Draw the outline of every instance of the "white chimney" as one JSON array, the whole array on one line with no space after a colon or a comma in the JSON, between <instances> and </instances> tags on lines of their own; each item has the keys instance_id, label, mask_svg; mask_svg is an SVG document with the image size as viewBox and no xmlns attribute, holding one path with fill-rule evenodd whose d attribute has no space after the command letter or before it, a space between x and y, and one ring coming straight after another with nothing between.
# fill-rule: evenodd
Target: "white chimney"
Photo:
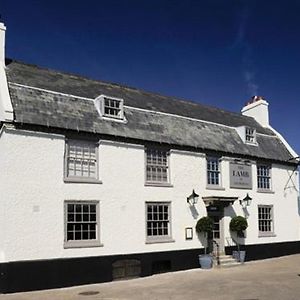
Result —
<instances>
[{"instance_id":1,"label":"white chimney","mask_svg":"<svg viewBox=\"0 0 300 300\"><path fill-rule=\"evenodd\" d=\"M6 28L4 24L0 22L0 121L13 121L13 111L12 104L10 99L7 81L5 67L6 69L5 62L5 34Z\"/></svg>"},{"instance_id":2,"label":"white chimney","mask_svg":"<svg viewBox=\"0 0 300 300\"><path fill-rule=\"evenodd\" d=\"M264 99L260 96L253 96L249 102L245 105L241 111L243 115L252 117L259 123L264 127L268 127L269 125L269 112L268 107L269 103Z\"/></svg>"},{"instance_id":3,"label":"white chimney","mask_svg":"<svg viewBox=\"0 0 300 300\"><path fill-rule=\"evenodd\" d=\"M0 59L1 67L4 66L5 66L5 34L6 28L4 24L0 22Z\"/></svg>"}]
</instances>

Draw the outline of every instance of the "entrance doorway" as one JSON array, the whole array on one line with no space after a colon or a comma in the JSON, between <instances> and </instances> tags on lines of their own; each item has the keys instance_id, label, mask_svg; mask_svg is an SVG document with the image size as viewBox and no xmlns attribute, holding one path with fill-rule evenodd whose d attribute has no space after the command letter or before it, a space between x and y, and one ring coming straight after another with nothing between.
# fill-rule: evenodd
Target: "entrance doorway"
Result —
<instances>
[{"instance_id":1,"label":"entrance doorway","mask_svg":"<svg viewBox=\"0 0 300 300\"><path fill-rule=\"evenodd\" d=\"M208 217L210 217L213 221L213 230L209 236L208 235L208 240L209 252L212 253L216 256L217 256L217 251L219 251L219 254L224 252L224 231L223 224L224 210L222 206L217 206L211 205L207 207L207 211Z\"/></svg>"}]
</instances>

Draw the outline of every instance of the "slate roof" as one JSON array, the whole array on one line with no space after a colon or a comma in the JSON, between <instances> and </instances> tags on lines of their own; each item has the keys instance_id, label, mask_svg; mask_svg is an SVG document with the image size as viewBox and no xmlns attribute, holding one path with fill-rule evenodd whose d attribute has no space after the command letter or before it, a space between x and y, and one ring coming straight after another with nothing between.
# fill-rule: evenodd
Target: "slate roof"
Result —
<instances>
[{"instance_id":1,"label":"slate roof","mask_svg":"<svg viewBox=\"0 0 300 300\"><path fill-rule=\"evenodd\" d=\"M192 102L185 101L150 93L120 85L97 81L78 76L50 70L9 60L6 69L9 85L9 89L15 113L15 122L23 124L32 124L58 128L69 129L148 141L160 142L177 145L244 155L259 158L286 161L292 157L288 150L271 130L262 127L252 118ZM125 124L101 119L96 110L93 101L81 97L93 99L102 94L123 98L126 106L124 111L128 122ZM258 133L257 137L258 147L244 144L234 128L244 125L256 128ZM27 86L58 92L62 94L34 89ZM139 110L135 108L143 108L151 111ZM218 124L207 123L200 120L213 122ZM193 118L198 120L187 119L183 117ZM168 115L159 113L158 112L168 113Z\"/></svg>"}]
</instances>

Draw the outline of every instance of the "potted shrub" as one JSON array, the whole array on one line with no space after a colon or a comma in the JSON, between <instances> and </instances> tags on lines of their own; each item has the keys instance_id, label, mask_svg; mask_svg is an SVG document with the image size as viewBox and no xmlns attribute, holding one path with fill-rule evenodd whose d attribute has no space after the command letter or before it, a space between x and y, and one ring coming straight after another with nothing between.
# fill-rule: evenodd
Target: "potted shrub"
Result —
<instances>
[{"instance_id":1,"label":"potted shrub","mask_svg":"<svg viewBox=\"0 0 300 300\"><path fill-rule=\"evenodd\" d=\"M236 232L238 238L243 238L245 237L244 232L247 228L248 227L248 223L245 217L241 216L236 216L232 218L230 222L230 229L232 232ZM238 261L243 262L244 262L246 253L246 251L241 251L240 248L239 243L236 241L238 249L238 256L236 257Z\"/></svg>"},{"instance_id":2,"label":"potted shrub","mask_svg":"<svg viewBox=\"0 0 300 300\"><path fill-rule=\"evenodd\" d=\"M204 236L206 240L206 244L204 248L204 255L199 255L199 261L201 268L206 269L207 269L211 268L213 263L212 256L208 254L207 255L208 239L208 234L212 232L213 228L213 220L210 218L206 216L199 219L196 225L196 232L200 234L204 234Z\"/></svg>"}]
</instances>

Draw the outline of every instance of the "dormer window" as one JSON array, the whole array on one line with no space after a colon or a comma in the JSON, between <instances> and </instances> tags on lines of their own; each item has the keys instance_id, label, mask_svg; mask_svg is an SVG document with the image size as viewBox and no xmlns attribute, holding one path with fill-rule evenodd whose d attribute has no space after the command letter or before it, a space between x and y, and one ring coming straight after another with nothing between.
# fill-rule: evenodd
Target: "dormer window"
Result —
<instances>
[{"instance_id":1,"label":"dormer window","mask_svg":"<svg viewBox=\"0 0 300 300\"><path fill-rule=\"evenodd\" d=\"M256 142L256 130L252 128L246 127L245 128L245 142L248 143L255 144Z\"/></svg>"},{"instance_id":2,"label":"dormer window","mask_svg":"<svg viewBox=\"0 0 300 300\"><path fill-rule=\"evenodd\" d=\"M243 143L255 146L259 146L258 145L256 137L256 129L255 129L251 127L244 126L240 126L235 128L238 134L243 142Z\"/></svg>"},{"instance_id":3,"label":"dormer window","mask_svg":"<svg viewBox=\"0 0 300 300\"><path fill-rule=\"evenodd\" d=\"M123 99L104 95L101 95L95 99L95 106L101 117L112 119L120 120L124 120L124 116Z\"/></svg>"}]
</instances>

